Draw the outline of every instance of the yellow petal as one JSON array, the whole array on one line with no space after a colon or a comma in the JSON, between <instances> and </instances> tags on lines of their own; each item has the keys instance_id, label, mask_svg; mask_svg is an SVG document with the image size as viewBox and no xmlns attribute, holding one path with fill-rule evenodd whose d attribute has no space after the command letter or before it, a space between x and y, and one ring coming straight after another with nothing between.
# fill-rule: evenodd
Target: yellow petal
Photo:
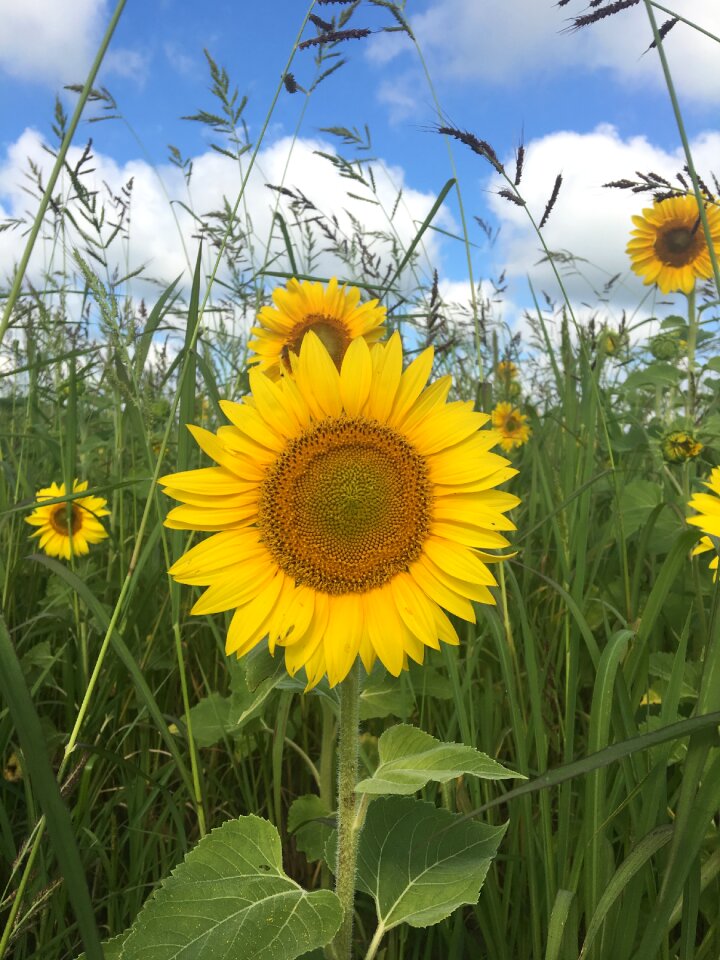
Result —
<instances>
[{"instance_id":1,"label":"yellow petal","mask_svg":"<svg viewBox=\"0 0 720 960\"><path fill-rule=\"evenodd\" d=\"M352 341L346 352L342 363L340 379L340 391L345 412L351 417L360 415L367 400L372 382L372 365L369 348L366 342L361 336Z\"/></svg>"}]
</instances>

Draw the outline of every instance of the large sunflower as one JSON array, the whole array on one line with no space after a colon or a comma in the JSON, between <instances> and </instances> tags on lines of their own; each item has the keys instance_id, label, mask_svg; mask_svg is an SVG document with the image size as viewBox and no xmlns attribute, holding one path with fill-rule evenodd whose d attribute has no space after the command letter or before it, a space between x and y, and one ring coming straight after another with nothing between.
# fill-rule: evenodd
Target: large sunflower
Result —
<instances>
[{"instance_id":1,"label":"large sunflower","mask_svg":"<svg viewBox=\"0 0 720 960\"><path fill-rule=\"evenodd\" d=\"M305 335L310 329L320 338L338 368L351 341L357 337L362 337L369 343L374 343L383 337L386 309L375 300L360 304L360 292L356 287L338 286L337 278L332 278L325 289L320 282L299 281L292 277L284 288L277 288L273 294L274 307L268 306L261 308L258 315L259 326L252 328L256 338L248 346L256 353L248 360L274 379L278 378L282 370L290 371L290 354L298 354Z\"/></svg>"},{"instance_id":2,"label":"large sunflower","mask_svg":"<svg viewBox=\"0 0 720 960\"><path fill-rule=\"evenodd\" d=\"M340 372L320 340L311 331L304 339L292 375L275 382L255 369L250 374L251 393L242 403L222 402L230 423L214 434L195 426L188 427L203 450L219 465L163 477L166 493L185 503L171 510L165 524L175 529L214 531L214 535L191 549L169 571L180 582L209 587L192 609L199 615L234 609L225 650L241 657L267 636L273 653L277 643L285 648L285 665L292 675L304 666L311 686L326 673L332 686L344 678L359 655L368 671L378 657L392 674L398 675L410 658L422 663L425 645L438 650L440 640L457 645L458 636L442 608L470 621L476 619L471 601L494 603L489 587L497 583L485 563L500 558L479 551L508 545L501 531L515 528L503 514L520 502L514 495L492 489L516 473L502 457L488 451L499 439L494 431L478 429L490 419L465 402L445 402L452 382L447 376L425 387L434 356L428 348L403 371L400 336L371 348L359 337L347 349Z\"/></svg>"},{"instance_id":3,"label":"large sunflower","mask_svg":"<svg viewBox=\"0 0 720 960\"><path fill-rule=\"evenodd\" d=\"M712 276L711 262L695 196L679 196L655 202L652 208L643 209L642 216L631 217L635 226L627 250L633 271L642 277L645 284L656 283L664 295L678 290L688 294L693 290L697 278L707 279ZM714 249L720 253L720 208L708 203L705 209Z\"/></svg>"},{"instance_id":4,"label":"large sunflower","mask_svg":"<svg viewBox=\"0 0 720 960\"><path fill-rule=\"evenodd\" d=\"M703 536L700 542L693 552L693 556L712 550L716 553L708 567L714 571L714 580L718 577L720 530L720 466L712 470L709 481L704 484L712 493L695 493L688 505L699 512L699 515L687 518L687 522L700 528L707 536ZM709 537L715 538L715 544Z\"/></svg>"},{"instance_id":5,"label":"large sunflower","mask_svg":"<svg viewBox=\"0 0 720 960\"><path fill-rule=\"evenodd\" d=\"M492 424L500 436L500 444L503 450L508 451L527 442L531 434L531 430L527 423L528 417L509 402L499 402L492 412Z\"/></svg>"},{"instance_id":6,"label":"large sunflower","mask_svg":"<svg viewBox=\"0 0 720 960\"><path fill-rule=\"evenodd\" d=\"M50 556L68 559L73 555L78 556L88 554L90 544L94 544L109 536L98 518L109 515L106 499L93 496L83 497L43 506L43 501L66 496L65 484L53 482L50 486L39 490L36 496L38 505L29 516L25 518L26 522L38 528L31 536L39 538L39 547ZM89 482L73 480L73 494L87 490Z\"/></svg>"}]
</instances>

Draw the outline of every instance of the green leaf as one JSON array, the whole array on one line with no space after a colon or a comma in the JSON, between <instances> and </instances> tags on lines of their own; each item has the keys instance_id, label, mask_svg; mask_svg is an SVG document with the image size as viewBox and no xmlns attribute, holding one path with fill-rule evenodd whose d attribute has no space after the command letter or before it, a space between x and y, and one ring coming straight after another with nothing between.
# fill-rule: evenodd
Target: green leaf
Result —
<instances>
[{"instance_id":1,"label":"green leaf","mask_svg":"<svg viewBox=\"0 0 720 960\"><path fill-rule=\"evenodd\" d=\"M640 387L672 387L678 385L681 375L679 369L668 363L657 362L649 364L646 368L631 372L623 383L624 390L631 390Z\"/></svg>"},{"instance_id":2,"label":"green leaf","mask_svg":"<svg viewBox=\"0 0 720 960\"><path fill-rule=\"evenodd\" d=\"M405 720L412 713L415 703L412 692L402 678L395 678L383 671L377 671L370 676L363 686L360 696L360 719L364 720L376 718L384 718L391 715Z\"/></svg>"},{"instance_id":3,"label":"green leaf","mask_svg":"<svg viewBox=\"0 0 720 960\"><path fill-rule=\"evenodd\" d=\"M358 887L375 899L379 926L387 930L403 922L415 927L426 927L445 919L460 905L477 903L483 882L505 831L505 826L495 827L468 820L422 801L398 797L378 799L370 806L359 843L358 860Z\"/></svg>"},{"instance_id":4,"label":"green leaf","mask_svg":"<svg viewBox=\"0 0 720 960\"><path fill-rule=\"evenodd\" d=\"M629 536L642 527L654 509L661 503L662 495L660 487L655 483L645 480L639 479L626 484L621 493L619 500L619 504L623 519L625 534Z\"/></svg>"},{"instance_id":5,"label":"green leaf","mask_svg":"<svg viewBox=\"0 0 720 960\"><path fill-rule=\"evenodd\" d=\"M444 743L417 728L407 725L396 725L381 735L378 746L380 762L373 776L360 782L355 789L358 793L410 795L423 787L430 781L444 782L468 774L486 779L505 779L523 776L506 768L474 748L462 744Z\"/></svg>"},{"instance_id":6,"label":"green leaf","mask_svg":"<svg viewBox=\"0 0 720 960\"><path fill-rule=\"evenodd\" d=\"M48 756L42 725L26 685L15 649L4 621L0 615L0 694L8 708L23 752L23 765L32 787L34 800L43 810L46 826L71 905L75 913L83 943L91 960L100 960L102 955L100 939L94 913L94 903L90 893L72 819L63 798Z\"/></svg>"},{"instance_id":7,"label":"green leaf","mask_svg":"<svg viewBox=\"0 0 720 960\"><path fill-rule=\"evenodd\" d=\"M228 720L230 708L230 699L216 692L213 692L192 707L190 711L190 720L195 741L199 747L209 747L222 740L228 728Z\"/></svg>"},{"instance_id":8,"label":"green leaf","mask_svg":"<svg viewBox=\"0 0 720 960\"><path fill-rule=\"evenodd\" d=\"M289 833L294 834L297 848L304 853L309 861L314 861L324 858L325 846L334 829L332 825L324 821L333 816L330 810L317 795L309 794L297 798L292 804L288 813L287 828Z\"/></svg>"},{"instance_id":9,"label":"green leaf","mask_svg":"<svg viewBox=\"0 0 720 960\"><path fill-rule=\"evenodd\" d=\"M282 869L280 838L274 826L259 817L247 816L227 822L204 837L146 903L135 922L123 949L122 960L246 960L291 960L329 942L340 925L342 912L337 896L328 891L307 892L287 876Z\"/></svg>"},{"instance_id":10,"label":"green leaf","mask_svg":"<svg viewBox=\"0 0 720 960\"><path fill-rule=\"evenodd\" d=\"M104 960L121 960L123 945L129 935L130 931L126 930L121 934L108 941L105 941L101 944L104 956ZM83 952L76 960L87 960L86 953Z\"/></svg>"}]
</instances>

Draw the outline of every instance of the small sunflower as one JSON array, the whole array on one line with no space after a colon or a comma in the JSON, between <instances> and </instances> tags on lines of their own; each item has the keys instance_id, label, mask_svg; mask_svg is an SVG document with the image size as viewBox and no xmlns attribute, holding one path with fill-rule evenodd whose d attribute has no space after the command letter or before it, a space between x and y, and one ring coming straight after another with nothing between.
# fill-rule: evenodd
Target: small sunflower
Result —
<instances>
[{"instance_id":1,"label":"small sunflower","mask_svg":"<svg viewBox=\"0 0 720 960\"><path fill-rule=\"evenodd\" d=\"M599 344L604 353L608 356L613 356L622 350L627 348L629 340L626 333L610 329L611 328L605 328L600 335Z\"/></svg>"},{"instance_id":2,"label":"small sunflower","mask_svg":"<svg viewBox=\"0 0 720 960\"><path fill-rule=\"evenodd\" d=\"M696 439L693 434L685 431L673 431L663 438L661 445L663 456L666 461L672 463L683 463L698 456L704 445Z\"/></svg>"},{"instance_id":3,"label":"small sunflower","mask_svg":"<svg viewBox=\"0 0 720 960\"><path fill-rule=\"evenodd\" d=\"M162 477L165 493L185 503L170 511L165 524L174 529L211 531L215 534L191 549L169 569L178 582L209 587L192 608L197 615L234 610L226 641L226 652L241 657L267 636L271 652L284 646L286 667L292 676L304 666L311 687L326 674L332 686L344 678L359 655L368 672L378 658L394 676L407 666L409 658L422 663L425 647L439 649L439 640L457 645L457 635L443 608L469 621L476 619L471 601L495 603L490 589L496 582L486 563L501 558L481 551L509 545L502 532L515 527L503 514L518 504L517 496L492 489L516 473L506 459L489 451L499 441L495 431L479 429L490 419L466 402L446 402L452 379L447 376L425 387L434 358L430 347L402 371L402 344L398 335L371 348L362 337L353 340L338 371L332 356L313 332L308 332L293 363L293 374L275 381L256 369L250 372L251 394L241 403L222 401L222 409L233 425L221 427L216 434L195 426L188 427L201 447L219 465Z\"/></svg>"},{"instance_id":4,"label":"small sunflower","mask_svg":"<svg viewBox=\"0 0 720 960\"><path fill-rule=\"evenodd\" d=\"M369 345L384 337L386 310L376 299L360 304L360 292L356 287L339 286L336 277L330 280L325 290L320 282L299 281L292 277L284 288L277 288L273 294L274 307L265 306L258 312L259 325L251 330L257 337L248 344L256 355L249 358L249 362L274 379L278 378L282 370L290 371L290 354L298 354L306 333L311 330L318 336L339 369L350 342L357 337L363 337Z\"/></svg>"},{"instance_id":5,"label":"small sunflower","mask_svg":"<svg viewBox=\"0 0 720 960\"><path fill-rule=\"evenodd\" d=\"M66 496L65 483L57 484L53 482L50 486L39 490L36 496L38 504L31 514L25 518L26 522L38 528L31 536L39 538L39 547L50 556L68 559L73 555L79 556L89 553L89 545L97 543L108 536L98 518L109 515L106 499L89 496L43 506L43 501ZM73 480L73 494L87 490L89 482Z\"/></svg>"},{"instance_id":6,"label":"small sunflower","mask_svg":"<svg viewBox=\"0 0 720 960\"><path fill-rule=\"evenodd\" d=\"M678 359L680 355L682 342L677 336L672 333L661 333L653 337L650 343L650 350L654 358L663 361L673 361Z\"/></svg>"},{"instance_id":7,"label":"small sunflower","mask_svg":"<svg viewBox=\"0 0 720 960\"><path fill-rule=\"evenodd\" d=\"M501 360L496 367L496 372L499 379L504 382L508 382L518 377L518 368L512 361L506 360Z\"/></svg>"},{"instance_id":8,"label":"small sunflower","mask_svg":"<svg viewBox=\"0 0 720 960\"><path fill-rule=\"evenodd\" d=\"M527 423L528 417L509 402L499 402L492 412L492 425L501 437L500 444L503 450L509 451L526 443L531 434L531 430Z\"/></svg>"},{"instance_id":9,"label":"small sunflower","mask_svg":"<svg viewBox=\"0 0 720 960\"><path fill-rule=\"evenodd\" d=\"M687 522L700 528L705 535L693 552L693 556L712 550L716 553L715 557L710 561L709 568L714 571L713 580L717 580L718 572L720 545L720 466L712 470L709 481L704 484L712 493L695 493L688 505L699 512L698 516L689 517Z\"/></svg>"},{"instance_id":10,"label":"small sunflower","mask_svg":"<svg viewBox=\"0 0 720 960\"><path fill-rule=\"evenodd\" d=\"M693 290L697 278L708 279L712 274L711 262L695 196L679 196L655 202L652 208L643 209L642 216L631 217L635 226L627 250L633 271L642 277L645 284L656 283L664 295L677 290L687 294ZM720 209L711 203L705 208L713 245L720 255Z\"/></svg>"}]
</instances>

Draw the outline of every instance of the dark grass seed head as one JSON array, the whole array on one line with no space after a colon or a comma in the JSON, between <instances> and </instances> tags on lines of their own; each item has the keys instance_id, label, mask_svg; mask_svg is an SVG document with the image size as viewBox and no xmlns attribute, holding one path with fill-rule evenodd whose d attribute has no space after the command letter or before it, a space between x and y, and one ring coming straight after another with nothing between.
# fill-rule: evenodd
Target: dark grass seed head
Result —
<instances>
[{"instance_id":1,"label":"dark grass seed head","mask_svg":"<svg viewBox=\"0 0 720 960\"><path fill-rule=\"evenodd\" d=\"M525 154L525 149L523 144L520 144L516 153L516 164L514 182L515 187L519 185L522 177Z\"/></svg>"},{"instance_id":2,"label":"dark grass seed head","mask_svg":"<svg viewBox=\"0 0 720 960\"><path fill-rule=\"evenodd\" d=\"M539 227L541 229L545 226L548 220L557 199L562 183L562 174L558 174L555 181L551 195L544 212Z\"/></svg>"},{"instance_id":3,"label":"dark grass seed head","mask_svg":"<svg viewBox=\"0 0 720 960\"><path fill-rule=\"evenodd\" d=\"M504 168L491 145L485 141L481 140L468 131L463 131L457 128L449 126L440 126L436 128L438 133L455 138L469 147L472 151L488 160L498 173L505 174Z\"/></svg>"},{"instance_id":4,"label":"dark grass seed head","mask_svg":"<svg viewBox=\"0 0 720 960\"><path fill-rule=\"evenodd\" d=\"M317 46L333 42L340 42L353 39L361 39L369 36L372 32L368 27L361 29L353 29L327 32L317 37L303 41L298 44L298 49L306 49L310 47Z\"/></svg>"},{"instance_id":5,"label":"dark grass seed head","mask_svg":"<svg viewBox=\"0 0 720 960\"><path fill-rule=\"evenodd\" d=\"M503 188L498 191L498 195L518 206L523 207L527 204L518 194L507 188Z\"/></svg>"},{"instance_id":6,"label":"dark grass seed head","mask_svg":"<svg viewBox=\"0 0 720 960\"><path fill-rule=\"evenodd\" d=\"M661 42L669 32L679 21L679 17L672 17L664 22L658 29L658 35ZM656 40L654 37L652 41L649 45L646 52L656 47Z\"/></svg>"},{"instance_id":7,"label":"dark grass seed head","mask_svg":"<svg viewBox=\"0 0 720 960\"><path fill-rule=\"evenodd\" d=\"M597 9L592 13L574 18L569 28L572 32L573 31L592 24L638 4L641 0L615 0L615 2L611 3L604 7ZM590 6L596 5L591 2Z\"/></svg>"}]
</instances>

